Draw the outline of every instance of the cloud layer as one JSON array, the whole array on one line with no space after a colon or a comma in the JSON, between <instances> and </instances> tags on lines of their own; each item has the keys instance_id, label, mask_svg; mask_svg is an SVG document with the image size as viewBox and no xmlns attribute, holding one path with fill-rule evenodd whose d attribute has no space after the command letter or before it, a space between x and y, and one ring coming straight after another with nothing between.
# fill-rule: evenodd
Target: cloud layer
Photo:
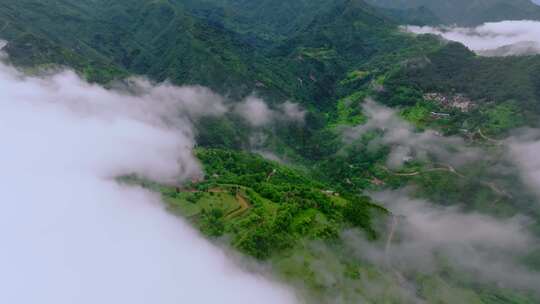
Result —
<instances>
[{"instance_id":1,"label":"cloud layer","mask_svg":"<svg viewBox=\"0 0 540 304\"><path fill-rule=\"evenodd\" d=\"M472 28L442 26L444 27L434 27L426 26L422 27L416 26L407 26L403 29L418 34L432 34L439 35L448 40L460 42L472 50L482 55L493 56L526 55L540 53L540 21L533 21L524 20L522 21L507 21L488 23Z\"/></svg>"},{"instance_id":2,"label":"cloud layer","mask_svg":"<svg viewBox=\"0 0 540 304\"><path fill-rule=\"evenodd\" d=\"M252 127L262 127L279 120L297 122L303 123L306 112L297 104L288 101L280 105L277 110L270 109L268 105L260 98L254 96L250 96L236 105L233 110L247 121Z\"/></svg>"},{"instance_id":3,"label":"cloud layer","mask_svg":"<svg viewBox=\"0 0 540 304\"><path fill-rule=\"evenodd\" d=\"M524 201L517 202L513 207L518 214L510 218L497 218L476 212L462 210L457 207L436 206L438 202L429 202L411 197L410 191L390 191L373 194L373 198L389 209L395 215L390 221L388 239L377 243L369 242L361 235L351 232L344 233L344 239L362 259L396 272L399 280L415 285L414 277L418 274L436 274L446 266L468 276L471 284L483 283L530 291L540 295L540 273L523 265L523 257L540 248L539 239L529 231L531 221L518 213L528 212L517 207ZM363 112L369 118L366 123L345 131L345 138L352 141L375 129L380 135L369 143L374 146L387 145L391 148L387 166L397 168L410 158L451 165L458 169L473 161L489 161L492 168L474 178L480 179L493 188L498 183L490 183L516 170L509 160L517 164L525 180L536 192L540 185L540 163L537 156L540 152L540 131L529 130L506 141L501 141L497 152L481 150L458 137L444 137L431 130L419 132L410 124L399 117L396 111L366 99L362 105ZM518 178L511 183L519 191L520 182ZM448 302L464 302L454 300ZM414 286L410 290L414 292Z\"/></svg>"},{"instance_id":4,"label":"cloud layer","mask_svg":"<svg viewBox=\"0 0 540 304\"><path fill-rule=\"evenodd\" d=\"M540 289L537 283L540 279L540 273L529 269L519 263L520 257L539 245L537 239L527 231L527 218L519 216L507 219L498 219L475 212L466 213L454 207L440 207L423 200L411 199L405 191L387 191L373 194L374 198L385 205L396 217L392 231L394 235L393 239L378 246L367 242L353 232L349 232L344 235L347 243L357 248L356 252L362 257L377 264L389 267L405 274L420 273L426 274L435 273L444 265L467 273L477 281L536 292L540 295Z\"/></svg>"},{"instance_id":5,"label":"cloud layer","mask_svg":"<svg viewBox=\"0 0 540 304\"><path fill-rule=\"evenodd\" d=\"M406 161L414 159L421 160L443 161L455 166L459 166L476 159L479 155L479 151L473 148L469 147L463 139L459 137L446 137L441 135L435 131L429 129L422 132L417 132L414 126L400 118L395 110L377 103L370 99L363 101L362 108L364 113L369 119L366 123L344 131L344 136L346 140L352 141L360 137L367 132L378 130L383 132L382 136L370 142L371 146L385 145L389 145L391 150L387 163L389 167L394 169L403 165Z\"/></svg>"},{"instance_id":6,"label":"cloud layer","mask_svg":"<svg viewBox=\"0 0 540 304\"><path fill-rule=\"evenodd\" d=\"M289 290L258 275L245 273L219 249L204 240L181 220L164 211L157 196L137 188L131 188L117 184L113 177L123 174L134 173L169 182L176 182L201 172L191 152L193 141L190 121L203 114L218 115L225 110L220 98L206 89L195 87L180 88L165 84L155 86L141 80L132 80L128 90L108 90L86 83L69 71L46 77L28 77L0 63L0 137L2 141L0 187L1 200L0 207L0 267L1 303L145 303L294 303L295 299Z\"/></svg>"}]
</instances>

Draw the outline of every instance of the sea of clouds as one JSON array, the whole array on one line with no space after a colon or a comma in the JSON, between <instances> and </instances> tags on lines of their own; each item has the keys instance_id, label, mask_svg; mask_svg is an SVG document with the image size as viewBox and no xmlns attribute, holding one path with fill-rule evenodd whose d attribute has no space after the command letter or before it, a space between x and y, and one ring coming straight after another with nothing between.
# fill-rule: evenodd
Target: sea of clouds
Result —
<instances>
[{"instance_id":1,"label":"sea of clouds","mask_svg":"<svg viewBox=\"0 0 540 304\"><path fill-rule=\"evenodd\" d=\"M114 179L120 175L134 173L164 182L176 183L201 174L200 166L192 154L194 131L191 122L205 115L222 115L227 109L221 97L202 87L176 87L169 84L155 84L139 79L132 79L116 89L108 89L83 81L74 73L66 71L43 76L28 76L4 63L0 65L0 169L0 245L0 303L53 303L57 304L112 303L296 303L297 299L291 290L259 274L246 272L221 249L208 242L182 220L165 211L157 195L142 189L119 184Z\"/></svg>"},{"instance_id":2,"label":"sea of clouds","mask_svg":"<svg viewBox=\"0 0 540 304\"><path fill-rule=\"evenodd\" d=\"M490 22L473 28L452 26L441 26L437 27L427 26L405 26L404 30L418 34L432 34L439 35L447 40L459 42L481 55L493 56L527 55L540 53L540 21L520 20L522 21L512 21Z\"/></svg>"}]
</instances>

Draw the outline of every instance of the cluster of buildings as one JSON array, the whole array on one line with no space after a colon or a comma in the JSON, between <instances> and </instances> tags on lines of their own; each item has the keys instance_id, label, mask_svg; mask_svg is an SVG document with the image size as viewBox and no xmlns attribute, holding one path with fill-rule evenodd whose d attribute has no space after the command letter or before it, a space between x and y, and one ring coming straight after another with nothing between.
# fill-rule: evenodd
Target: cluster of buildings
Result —
<instances>
[{"instance_id":1,"label":"cluster of buildings","mask_svg":"<svg viewBox=\"0 0 540 304\"><path fill-rule=\"evenodd\" d=\"M462 112L467 112L471 110L474 106L473 101L462 94L451 95L447 95L440 93L427 93L422 97L426 100L435 102L441 106L445 108L456 109Z\"/></svg>"}]
</instances>

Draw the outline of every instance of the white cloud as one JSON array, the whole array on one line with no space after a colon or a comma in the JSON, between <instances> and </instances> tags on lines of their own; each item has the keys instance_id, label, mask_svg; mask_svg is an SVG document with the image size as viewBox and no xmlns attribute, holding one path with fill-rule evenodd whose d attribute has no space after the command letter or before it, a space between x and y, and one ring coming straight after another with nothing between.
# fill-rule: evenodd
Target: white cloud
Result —
<instances>
[{"instance_id":1,"label":"white cloud","mask_svg":"<svg viewBox=\"0 0 540 304\"><path fill-rule=\"evenodd\" d=\"M375 244L352 232L345 233L344 238L362 258L385 267L389 267L412 277L419 273L427 274L436 273L441 269L441 259L447 265L457 270L471 275L475 282L484 282L512 288L529 290L540 294L538 283L540 279L540 273L521 264L522 258L536 248L540 248L540 241L528 231L529 221L522 216L506 219L495 218L475 212L465 212L456 207L445 207L437 206L421 200L410 198L406 191L377 193L373 196L375 200L382 203L394 214L398 217L392 249L388 252L386 243ZM399 118L394 110L378 104L371 100L366 100L362 105L364 112L369 119L365 124L345 131L345 137L352 140L371 130L380 130L382 135L370 143L376 145L389 145L391 150L387 166L399 167L405 159L414 158L459 166L475 160L497 160L496 167L492 162L493 170L511 170L506 162L506 158L498 159L486 152L482 153L479 149L472 147L459 137L443 137L432 131L417 132L413 126ZM513 138L507 141L512 157L520 166L525 178L534 190L540 188L540 138L540 131L529 131L523 136ZM490 176L480 176L488 180Z\"/></svg>"},{"instance_id":2,"label":"white cloud","mask_svg":"<svg viewBox=\"0 0 540 304\"><path fill-rule=\"evenodd\" d=\"M271 109L265 101L255 96L250 96L245 99L234 107L234 111L245 119L254 127L259 127L267 125L278 120L302 122L304 121L306 111L298 104L294 103L288 101L278 106L277 110Z\"/></svg>"},{"instance_id":3,"label":"white cloud","mask_svg":"<svg viewBox=\"0 0 540 304\"><path fill-rule=\"evenodd\" d=\"M305 117L306 111L298 104L287 101L281 105L281 110L283 114L285 114L286 118L287 118L292 121L296 121L303 122Z\"/></svg>"},{"instance_id":4,"label":"white cloud","mask_svg":"<svg viewBox=\"0 0 540 304\"><path fill-rule=\"evenodd\" d=\"M295 299L289 290L258 275L245 273L219 249L207 242L181 220L164 211L157 196L137 188L131 188L117 184L112 178L122 174L135 173L167 181L176 181L201 172L191 152L193 142L190 121L203 113L218 114L225 110L218 97L205 89L189 87L178 88L167 84L154 86L141 82L132 86L136 94L110 90L86 83L68 71L47 78L27 77L7 66L0 64L0 138L2 142L0 153L0 193L2 197L0 204L0 270L0 303L79 303L294 303Z\"/></svg>"},{"instance_id":5,"label":"white cloud","mask_svg":"<svg viewBox=\"0 0 540 304\"><path fill-rule=\"evenodd\" d=\"M462 43L472 50L483 55L499 56L536 54L540 53L540 21L535 21L524 20L520 21L506 21L487 23L474 28L454 27L447 26L437 27L423 26L425 27L413 26L408 26L404 27L405 30L419 34L434 34L439 35L448 40L455 41Z\"/></svg>"},{"instance_id":6,"label":"white cloud","mask_svg":"<svg viewBox=\"0 0 540 304\"><path fill-rule=\"evenodd\" d=\"M508 219L499 219L474 212L465 213L454 207L445 207L437 206L421 200L409 198L405 191L389 191L373 194L374 198L385 205L398 218L393 242L376 245L365 241L353 232L346 233L344 237L348 244L356 248L359 255L377 264L390 266L403 273L418 273L429 274L441 270L441 260L446 265L469 274L481 282L495 283L503 286L532 291L540 293L538 284L540 273L526 267L519 263L521 257L539 245L538 240L527 231L527 219L519 216Z\"/></svg>"},{"instance_id":7,"label":"white cloud","mask_svg":"<svg viewBox=\"0 0 540 304\"><path fill-rule=\"evenodd\" d=\"M243 117L253 126L257 127L265 125L271 122L274 117L274 113L262 99L252 96L250 96L240 103L235 106L235 111Z\"/></svg>"},{"instance_id":8,"label":"white cloud","mask_svg":"<svg viewBox=\"0 0 540 304\"><path fill-rule=\"evenodd\" d=\"M369 131L380 130L384 132L382 136L376 139L371 141L370 145L375 147L381 144L391 146L391 151L387 163L388 166L395 169L403 165L403 163L410 159L443 161L454 166L459 166L478 158L480 154L478 150L468 146L462 138L456 136L450 137L446 137L439 134L435 131L429 129L421 132L417 132L414 126L400 118L395 110L377 103L370 99L363 101L362 107L364 114L369 118L366 123L344 131L344 136L346 140L353 141Z\"/></svg>"}]
</instances>

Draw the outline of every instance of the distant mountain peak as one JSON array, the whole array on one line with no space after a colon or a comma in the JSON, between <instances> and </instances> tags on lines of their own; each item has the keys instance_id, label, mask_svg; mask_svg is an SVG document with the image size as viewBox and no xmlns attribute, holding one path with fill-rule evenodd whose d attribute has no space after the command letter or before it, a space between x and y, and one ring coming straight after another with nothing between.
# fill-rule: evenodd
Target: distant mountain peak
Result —
<instances>
[{"instance_id":1,"label":"distant mountain peak","mask_svg":"<svg viewBox=\"0 0 540 304\"><path fill-rule=\"evenodd\" d=\"M454 0L450 1L446 0L365 0L371 5L382 8L403 10L414 9L424 7L430 10L439 18L441 23L448 24L455 24L463 26L472 26L481 24L487 22L493 22L507 20L540 20L540 0L534 0L536 4L530 0Z\"/></svg>"}]
</instances>

